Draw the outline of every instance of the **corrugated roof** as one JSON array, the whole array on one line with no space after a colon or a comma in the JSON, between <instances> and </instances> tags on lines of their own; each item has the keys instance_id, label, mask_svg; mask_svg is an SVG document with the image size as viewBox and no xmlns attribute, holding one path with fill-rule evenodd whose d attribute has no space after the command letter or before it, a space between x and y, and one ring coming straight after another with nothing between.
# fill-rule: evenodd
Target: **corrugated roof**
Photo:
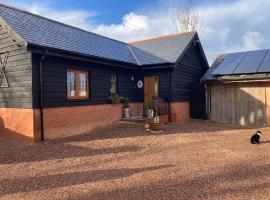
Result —
<instances>
[{"instance_id":1,"label":"corrugated roof","mask_svg":"<svg viewBox=\"0 0 270 200\"><path fill-rule=\"evenodd\" d=\"M196 33L177 34L128 44L102 36L68 25L33 14L29 12L5 5L0 4L0 15L3 19L18 35L24 39L26 43L67 51L84 55L94 56L100 58L118 61L138 65L147 65L167 63L174 63L179 58Z\"/></svg>"}]
</instances>

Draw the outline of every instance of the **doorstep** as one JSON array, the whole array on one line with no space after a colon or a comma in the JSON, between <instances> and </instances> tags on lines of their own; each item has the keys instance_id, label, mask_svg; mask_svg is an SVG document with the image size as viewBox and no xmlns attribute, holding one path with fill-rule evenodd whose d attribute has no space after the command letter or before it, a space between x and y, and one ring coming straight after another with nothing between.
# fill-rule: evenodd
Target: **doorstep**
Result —
<instances>
[{"instance_id":1,"label":"doorstep","mask_svg":"<svg viewBox=\"0 0 270 200\"><path fill-rule=\"evenodd\" d=\"M145 123L146 122L146 118L142 116L133 116L129 118L122 118L122 121L132 122L141 123Z\"/></svg>"}]
</instances>

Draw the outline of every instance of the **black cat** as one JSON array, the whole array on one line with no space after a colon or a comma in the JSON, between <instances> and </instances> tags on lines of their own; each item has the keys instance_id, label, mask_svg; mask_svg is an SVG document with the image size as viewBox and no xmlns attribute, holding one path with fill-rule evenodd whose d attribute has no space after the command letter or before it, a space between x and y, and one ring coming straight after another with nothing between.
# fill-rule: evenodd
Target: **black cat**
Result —
<instances>
[{"instance_id":1,"label":"black cat","mask_svg":"<svg viewBox=\"0 0 270 200\"><path fill-rule=\"evenodd\" d=\"M260 144L261 133L262 132L258 130L254 135L253 134L250 140L252 144Z\"/></svg>"}]
</instances>

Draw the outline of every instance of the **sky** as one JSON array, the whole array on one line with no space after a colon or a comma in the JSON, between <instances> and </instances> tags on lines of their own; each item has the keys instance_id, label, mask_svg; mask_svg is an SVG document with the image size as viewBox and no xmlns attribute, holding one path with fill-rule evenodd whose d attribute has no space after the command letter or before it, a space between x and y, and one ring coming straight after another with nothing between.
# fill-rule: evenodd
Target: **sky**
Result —
<instances>
[{"instance_id":1,"label":"sky","mask_svg":"<svg viewBox=\"0 0 270 200\"><path fill-rule=\"evenodd\" d=\"M150 38L175 33L177 32L171 18L177 7L188 5L197 9L200 16L198 33L209 63L210 65L218 55L225 53L270 48L270 14L269 10L270 6L270 0L170 0L45 0L41 1L33 0L0 0L1 3L7 3L27 10L34 13L96 33L115 39L127 42Z\"/></svg>"}]
</instances>

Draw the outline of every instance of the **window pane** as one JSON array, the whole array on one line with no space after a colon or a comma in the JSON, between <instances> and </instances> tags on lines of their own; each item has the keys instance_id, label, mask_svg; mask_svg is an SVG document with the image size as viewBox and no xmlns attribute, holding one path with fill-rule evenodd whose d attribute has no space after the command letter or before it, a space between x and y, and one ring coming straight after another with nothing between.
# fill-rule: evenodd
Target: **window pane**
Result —
<instances>
[{"instance_id":1,"label":"window pane","mask_svg":"<svg viewBox=\"0 0 270 200\"><path fill-rule=\"evenodd\" d=\"M67 73L67 89L68 97L75 97L76 95L76 76L75 72L69 71Z\"/></svg>"},{"instance_id":2,"label":"window pane","mask_svg":"<svg viewBox=\"0 0 270 200\"><path fill-rule=\"evenodd\" d=\"M110 90L111 94L116 94L117 92L117 78L115 74L112 74L111 77L111 89Z\"/></svg>"},{"instance_id":3,"label":"window pane","mask_svg":"<svg viewBox=\"0 0 270 200\"><path fill-rule=\"evenodd\" d=\"M85 72L79 72L80 83L80 87L79 96L83 97L87 97L87 73Z\"/></svg>"}]
</instances>

